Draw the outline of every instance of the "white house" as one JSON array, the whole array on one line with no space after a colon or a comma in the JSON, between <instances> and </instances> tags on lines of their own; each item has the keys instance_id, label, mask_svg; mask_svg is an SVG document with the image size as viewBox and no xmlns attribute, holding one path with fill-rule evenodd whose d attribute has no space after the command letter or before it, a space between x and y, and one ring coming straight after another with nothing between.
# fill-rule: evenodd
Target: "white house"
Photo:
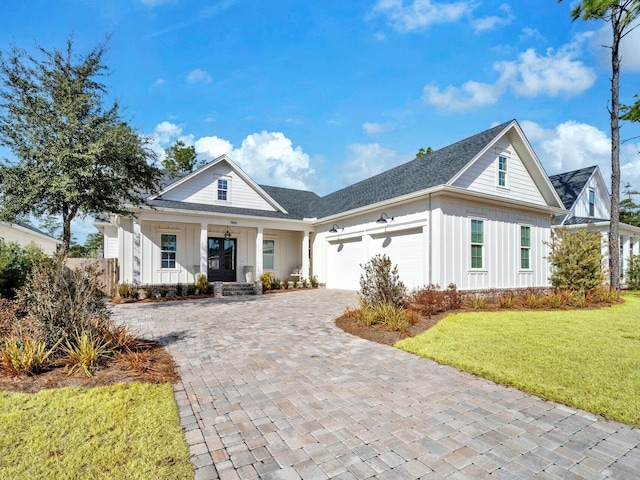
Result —
<instances>
[{"instance_id":1,"label":"white house","mask_svg":"<svg viewBox=\"0 0 640 480\"><path fill-rule=\"evenodd\" d=\"M592 166L558 175L551 176L550 179L569 213L557 217L554 223L554 228L592 228L600 231L603 237L602 250L604 267L608 269L609 261L609 255L608 240L610 228L610 194L598 166ZM620 223L619 228L620 242L620 270L623 282L631 255L640 255L640 227Z\"/></svg>"},{"instance_id":2,"label":"white house","mask_svg":"<svg viewBox=\"0 0 640 480\"><path fill-rule=\"evenodd\" d=\"M58 247L63 242L46 234L34 227L26 223L18 221L12 223L0 222L0 241L4 243L16 243L22 247L26 247L32 245L36 246L43 250L46 254L51 254L55 253Z\"/></svg>"},{"instance_id":3,"label":"white house","mask_svg":"<svg viewBox=\"0 0 640 480\"><path fill-rule=\"evenodd\" d=\"M120 258L120 281L138 284L192 283L199 272L206 273L210 281L244 281L249 270L253 280L266 270L283 279L298 271L304 279L314 275L329 288L359 289L360 265L378 253L387 254L398 267L400 276L409 288L434 283L444 287L453 282L461 289L513 288L548 286L549 269L545 241L549 239L553 220L567 211L517 122L512 120L321 198L313 192L258 185L225 155L184 177L168 179L160 190L149 197L149 207L131 208L133 218L112 215L98 225L105 237L105 257Z\"/></svg>"}]
</instances>

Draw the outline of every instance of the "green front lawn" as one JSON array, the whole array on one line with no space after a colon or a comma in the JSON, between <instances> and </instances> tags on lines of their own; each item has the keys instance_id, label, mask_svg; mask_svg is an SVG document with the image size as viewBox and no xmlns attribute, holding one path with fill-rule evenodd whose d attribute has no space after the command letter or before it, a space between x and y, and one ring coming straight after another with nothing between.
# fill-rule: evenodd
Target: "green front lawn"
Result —
<instances>
[{"instance_id":1,"label":"green front lawn","mask_svg":"<svg viewBox=\"0 0 640 480\"><path fill-rule=\"evenodd\" d=\"M625 303L597 310L547 311L511 311L453 314L442 320L438 325L418 336L400 341L395 346L404 350L542 397L636 426L640 425L640 293L624 294Z\"/></svg>"},{"instance_id":2,"label":"green front lawn","mask_svg":"<svg viewBox=\"0 0 640 480\"><path fill-rule=\"evenodd\" d=\"M33 478L44 479L194 479L188 449L181 427L171 385L155 385L135 383L88 389L74 388L46 390L36 394L0 392L0 475L4 480Z\"/></svg>"}]
</instances>

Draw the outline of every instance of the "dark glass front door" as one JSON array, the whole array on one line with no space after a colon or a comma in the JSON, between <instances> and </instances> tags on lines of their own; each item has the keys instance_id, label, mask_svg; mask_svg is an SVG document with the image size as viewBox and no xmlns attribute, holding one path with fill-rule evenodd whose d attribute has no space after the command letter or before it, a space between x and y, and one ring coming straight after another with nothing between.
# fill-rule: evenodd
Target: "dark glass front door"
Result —
<instances>
[{"instance_id":1,"label":"dark glass front door","mask_svg":"<svg viewBox=\"0 0 640 480\"><path fill-rule=\"evenodd\" d=\"M207 274L209 282L216 281L236 281L236 239L215 238L211 237L208 240L208 269Z\"/></svg>"}]
</instances>

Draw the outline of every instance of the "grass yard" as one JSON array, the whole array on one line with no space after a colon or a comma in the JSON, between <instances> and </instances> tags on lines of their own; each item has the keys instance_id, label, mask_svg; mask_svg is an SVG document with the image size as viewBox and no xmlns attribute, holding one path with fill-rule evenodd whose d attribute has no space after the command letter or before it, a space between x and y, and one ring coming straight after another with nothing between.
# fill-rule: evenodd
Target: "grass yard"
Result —
<instances>
[{"instance_id":1,"label":"grass yard","mask_svg":"<svg viewBox=\"0 0 640 480\"><path fill-rule=\"evenodd\" d=\"M0 392L0 476L3 480L32 478L45 479L194 479L188 449L179 421L178 413L170 383L158 385L131 383L97 388L67 388L41 391L37 394Z\"/></svg>"},{"instance_id":2,"label":"grass yard","mask_svg":"<svg viewBox=\"0 0 640 480\"><path fill-rule=\"evenodd\" d=\"M447 364L502 384L512 386L535 395L636 426L640 426L640 318L640 293L624 293L625 303L597 310L511 311L453 314L444 319L433 328L415 337L397 342L397 347L420 356L431 358L439 363Z\"/></svg>"}]
</instances>

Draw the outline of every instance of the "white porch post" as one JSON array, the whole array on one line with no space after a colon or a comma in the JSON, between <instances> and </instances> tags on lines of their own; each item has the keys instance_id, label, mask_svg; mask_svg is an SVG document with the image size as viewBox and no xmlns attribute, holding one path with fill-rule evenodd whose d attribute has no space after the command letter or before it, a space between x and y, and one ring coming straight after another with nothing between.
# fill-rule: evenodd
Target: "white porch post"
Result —
<instances>
[{"instance_id":1,"label":"white porch post","mask_svg":"<svg viewBox=\"0 0 640 480\"><path fill-rule=\"evenodd\" d=\"M260 281L260 276L262 275L263 271L263 227L256 227L256 232L255 255L255 274L254 281Z\"/></svg>"},{"instance_id":2,"label":"white porch post","mask_svg":"<svg viewBox=\"0 0 640 480\"><path fill-rule=\"evenodd\" d=\"M135 285L140 285L141 283L142 264L141 263L141 230L140 221L138 218L134 218L133 223L133 253L132 257L133 261L133 272L132 283Z\"/></svg>"},{"instance_id":3,"label":"white porch post","mask_svg":"<svg viewBox=\"0 0 640 480\"><path fill-rule=\"evenodd\" d=\"M200 273L207 275L207 267L208 245L208 223L202 221L201 225L200 248Z\"/></svg>"},{"instance_id":4,"label":"white porch post","mask_svg":"<svg viewBox=\"0 0 640 480\"><path fill-rule=\"evenodd\" d=\"M630 243L630 236L628 235L624 237L624 242L622 243L623 247L623 257L620 262L621 274L624 279L625 284L626 282L626 270L628 265L629 257L631 256Z\"/></svg>"},{"instance_id":5,"label":"white porch post","mask_svg":"<svg viewBox=\"0 0 640 480\"><path fill-rule=\"evenodd\" d=\"M302 241L302 252L301 273L301 277L309 280L310 269L309 268L309 235L308 231L304 231Z\"/></svg>"}]
</instances>

